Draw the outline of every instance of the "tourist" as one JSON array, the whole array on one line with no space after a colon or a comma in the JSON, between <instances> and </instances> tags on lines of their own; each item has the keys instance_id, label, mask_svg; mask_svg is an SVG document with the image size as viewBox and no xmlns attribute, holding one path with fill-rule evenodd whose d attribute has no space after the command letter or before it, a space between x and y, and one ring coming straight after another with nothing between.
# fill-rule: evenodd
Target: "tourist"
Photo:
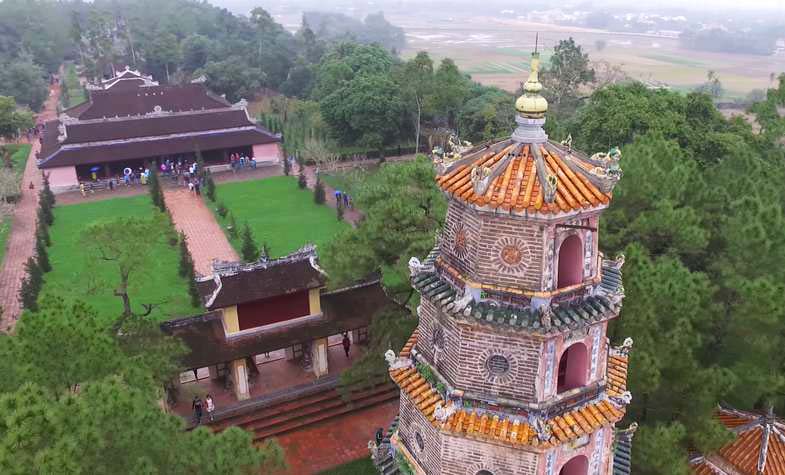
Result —
<instances>
[{"instance_id":1,"label":"tourist","mask_svg":"<svg viewBox=\"0 0 785 475\"><path fill-rule=\"evenodd\" d=\"M114 178L109 178L109 182L108 183L110 191L114 191Z\"/></svg>"},{"instance_id":2,"label":"tourist","mask_svg":"<svg viewBox=\"0 0 785 475\"><path fill-rule=\"evenodd\" d=\"M85 186L83 182L80 182L80 187L79 185L80 192L83 198L86 198L86 191Z\"/></svg>"},{"instance_id":3,"label":"tourist","mask_svg":"<svg viewBox=\"0 0 785 475\"><path fill-rule=\"evenodd\" d=\"M342 343L345 354L348 359L350 354L351 341L348 335L348 333L344 332L343 337Z\"/></svg>"},{"instance_id":4,"label":"tourist","mask_svg":"<svg viewBox=\"0 0 785 475\"><path fill-rule=\"evenodd\" d=\"M344 207L348 209L349 207L349 195L345 193L344 192L343 197Z\"/></svg>"},{"instance_id":5,"label":"tourist","mask_svg":"<svg viewBox=\"0 0 785 475\"><path fill-rule=\"evenodd\" d=\"M340 190L336 189L334 193L337 207L340 207L342 202L342 193Z\"/></svg>"},{"instance_id":6,"label":"tourist","mask_svg":"<svg viewBox=\"0 0 785 475\"><path fill-rule=\"evenodd\" d=\"M203 405L202 401L199 396L195 396L192 403L192 407L196 424L200 425L203 411Z\"/></svg>"},{"instance_id":7,"label":"tourist","mask_svg":"<svg viewBox=\"0 0 785 475\"><path fill-rule=\"evenodd\" d=\"M241 155L239 161L239 167L240 169L244 168L245 164L245 156L243 155Z\"/></svg>"},{"instance_id":8,"label":"tourist","mask_svg":"<svg viewBox=\"0 0 785 475\"><path fill-rule=\"evenodd\" d=\"M257 163L254 157L251 157L250 160L250 165L252 169L256 169L257 167Z\"/></svg>"},{"instance_id":9,"label":"tourist","mask_svg":"<svg viewBox=\"0 0 785 475\"><path fill-rule=\"evenodd\" d=\"M194 189L195 193L197 196L200 195L200 181L197 179L194 184Z\"/></svg>"},{"instance_id":10,"label":"tourist","mask_svg":"<svg viewBox=\"0 0 785 475\"><path fill-rule=\"evenodd\" d=\"M211 423L214 419L213 413L215 409L215 407L213 399L210 394L207 394L205 401L206 408L209 419Z\"/></svg>"}]
</instances>

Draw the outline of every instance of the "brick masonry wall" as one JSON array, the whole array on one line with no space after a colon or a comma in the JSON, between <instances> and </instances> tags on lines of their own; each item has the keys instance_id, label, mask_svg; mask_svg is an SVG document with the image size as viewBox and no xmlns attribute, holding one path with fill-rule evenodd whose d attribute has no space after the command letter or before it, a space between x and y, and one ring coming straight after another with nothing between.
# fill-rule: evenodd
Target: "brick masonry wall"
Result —
<instances>
[{"instance_id":1,"label":"brick masonry wall","mask_svg":"<svg viewBox=\"0 0 785 475\"><path fill-rule=\"evenodd\" d=\"M485 394L490 398L497 397L511 398L526 402L536 402L539 383L538 373L540 365L541 341L519 333L505 332L501 329L477 324L458 323L451 317L446 316L427 299L422 299L420 307L419 336L416 349L457 389ZM505 374L495 374L488 368L488 360L495 355L506 358L510 369ZM437 353L434 339L442 341L442 346ZM438 338L433 337L438 331L442 335Z\"/></svg>"},{"instance_id":2,"label":"brick masonry wall","mask_svg":"<svg viewBox=\"0 0 785 475\"><path fill-rule=\"evenodd\" d=\"M441 473L441 457L442 435L422 414L415 406L406 393L401 391L400 410L399 436L410 452L429 475L436 475ZM423 443L422 448L420 448L417 438L418 432Z\"/></svg>"},{"instance_id":3,"label":"brick masonry wall","mask_svg":"<svg viewBox=\"0 0 785 475\"><path fill-rule=\"evenodd\" d=\"M474 475L481 470L486 470L496 475L536 475L538 466L538 455L534 453L465 438L442 434L443 439L442 446L442 475Z\"/></svg>"}]
</instances>

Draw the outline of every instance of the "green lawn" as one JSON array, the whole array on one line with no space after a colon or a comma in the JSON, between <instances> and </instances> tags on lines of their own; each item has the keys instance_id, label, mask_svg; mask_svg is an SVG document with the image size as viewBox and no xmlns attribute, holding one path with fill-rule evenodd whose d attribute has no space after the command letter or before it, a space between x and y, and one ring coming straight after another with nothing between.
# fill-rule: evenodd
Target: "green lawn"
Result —
<instances>
[{"instance_id":1,"label":"green lawn","mask_svg":"<svg viewBox=\"0 0 785 475\"><path fill-rule=\"evenodd\" d=\"M11 155L10 158L12 167L19 177L21 177L24 171L28 156L30 152L31 146L30 144L10 144L0 147L0 156L4 155L9 150ZM6 166L3 162L0 166Z\"/></svg>"},{"instance_id":2,"label":"green lawn","mask_svg":"<svg viewBox=\"0 0 785 475\"><path fill-rule=\"evenodd\" d=\"M83 230L92 223L113 218L150 215L154 210L148 195L120 198L73 205L54 207L55 221L50 230L52 245L49 249L49 255L53 270L45 275L45 283L41 295L51 292L63 296L84 299L103 315L119 315L123 309L120 299L112 295L112 287L118 280L116 267L109 264L89 267L89 261L80 241ZM169 246L162 237L159 243L150 246L149 268L143 270L142 279L131 277L132 285L129 293L135 311L141 311L140 303L162 303L151 315L160 320L197 313L200 309L193 308L190 304L186 280L178 276L178 247Z\"/></svg>"},{"instance_id":3,"label":"green lawn","mask_svg":"<svg viewBox=\"0 0 785 475\"><path fill-rule=\"evenodd\" d=\"M366 456L366 458L359 459L320 473L319 475L374 475L378 473L370 458Z\"/></svg>"},{"instance_id":4,"label":"green lawn","mask_svg":"<svg viewBox=\"0 0 785 475\"><path fill-rule=\"evenodd\" d=\"M272 257L284 256L310 242L320 247L328 242L339 232L350 225L337 220L335 210L325 205L315 205L312 191L299 189L296 177L281 176L258 180L220 184L216 189L216 198L218 202L223 202L235 219L239 229L248 223L258 244L267 243ZM216 205L208 200L207 204L213 211L225 231L229 219L221 219L215 212ZM239 254L241 245L240 240L229 238Z\"/></svg>"},{"instance_id":5,"label":"green lawn","mask_svg":"<svg viewBox=\"0 0 785 475\"><path fill-rule=\"evenodd\" d=\"M320 175L326 184L334 189L348 192L350 196L356 195L358 187L376 173L379 167L372 167L370 168L357 168L344 171L339 171L328 173L323 173Z\"/></svg>"}]
</instances>

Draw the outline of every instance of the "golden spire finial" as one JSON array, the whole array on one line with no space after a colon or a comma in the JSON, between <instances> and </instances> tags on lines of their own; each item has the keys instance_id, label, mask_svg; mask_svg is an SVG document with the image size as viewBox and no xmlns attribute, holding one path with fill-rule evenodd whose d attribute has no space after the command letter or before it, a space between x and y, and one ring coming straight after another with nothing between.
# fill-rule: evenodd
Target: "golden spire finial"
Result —
<instances>
[{"instance_id":1,"label":"golden spire finial","mask_svg":"<svg viewBox=\"0 0 785 475\"><path fill-rule=\"evenodd\" d=\"M530 74L526 82L523 87L524 93L516 102L516 109L522 116L533 118L539 118L543 117L548 107L548 101L539 94L543 87L539 80L539 70L540 62L538 48L538 33L535 42L535 47L530 64Z\"/></svg>"}]
</instances>

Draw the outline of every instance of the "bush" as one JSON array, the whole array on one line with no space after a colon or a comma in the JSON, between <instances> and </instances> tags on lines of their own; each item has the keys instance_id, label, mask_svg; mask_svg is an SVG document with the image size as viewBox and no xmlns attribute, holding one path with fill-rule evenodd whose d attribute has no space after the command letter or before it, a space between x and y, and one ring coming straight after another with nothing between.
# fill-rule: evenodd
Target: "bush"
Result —
<instances>
[{"instance_id":1,"label":"bush","mask_svg":"<svg viewBox=\"0 0 785 475\"><path fill-rule=\"evenodd\" d=\"M178 274L182 277L186 277L190 276L193 272L193 264L191 256L189 251L187 247L187 239L184 233L181 231L179 234L179 251L180 258L178 270Z\"/></svg>"},{"instance_id":2,"label":"bush","mask_svg":"<svg viewBox=\"0 0 785 475\"><path fill-rule=\"evenodd\" d=\"M317 181L314 188L314 199L315 203L320 204L324 204L326 200L326 197L324 185L321 179L317 178Z\"/></svg>"},{"instance_id":3,"label":"bush","mask_svg":"<svg viewBox=\"0 0 785 475\"><path fill-rule=\"evenodd\" d=\"M223 202L219 202L216 209L217 212L221 218L225 218L228 214L228 210Z\"/></svg>"},{"instance_id":4,"label":"bush","mask_svg":"<svg viewBox=\"0 0 785 475\"><path fill-rule=\"evenodd\" d=\"M52 225L54 221L54 216L51 208L43 203L39 203L39 207L37 213L38 221L43 223L48 226Z\"/></svg>"},{"instance_id":5,"label":"bush","mask_svg":"<svg viewBox=\"0 0 785 475\"><path fill-rule=\"evenodd\" d=\"M45 223L38 221L36 232L36 237L42 239L46 246L51 246L51 240L48 227Z\"/></svg>"},{"instance_id":6,"label":"bush","mask_svg":"<svg viewBox=\"0 0 785 475\"><path fill-rule=\"evenodd\" d=\"M153 204L162 211L166 211L163 193L158 176L156 162L153 162L150 170L150 174L148 182L149 190Z\"/></svg>"},{"instance_id":7,"label":"bush","mask_svg":"<svg viewBox=\"0 0 785 475\"><path fill-rule=\"evenodd\" d=\"M344 209L340 202L339 204L338 202L336 209L337 215L337 219L338 221L342 221L344 218Z\"/></svg>"},{"instance_id":8,"label":"bush","mask_svg":"<svg viewBox=\"0 0 785 475\"><path fill-rule=\"evenodd\" d=\"M43 176L43 182L42 189L40 193L40 199L47 204L50 209L56 204L56 200L55 196L51 190L49 181L48 174L44 173Z\"/></svg>"},{"instance_id":9,"label":"bush","mask_svg":"<svg viewBox=\"0 0 785 475\"><path fill-rule=\"evenodd\" d=\"M305 189L307 186L307 180L303 170L303 167L301 167L300 172L298 176L298 185L300 189Z\"/></svg>"}]
</instances>

